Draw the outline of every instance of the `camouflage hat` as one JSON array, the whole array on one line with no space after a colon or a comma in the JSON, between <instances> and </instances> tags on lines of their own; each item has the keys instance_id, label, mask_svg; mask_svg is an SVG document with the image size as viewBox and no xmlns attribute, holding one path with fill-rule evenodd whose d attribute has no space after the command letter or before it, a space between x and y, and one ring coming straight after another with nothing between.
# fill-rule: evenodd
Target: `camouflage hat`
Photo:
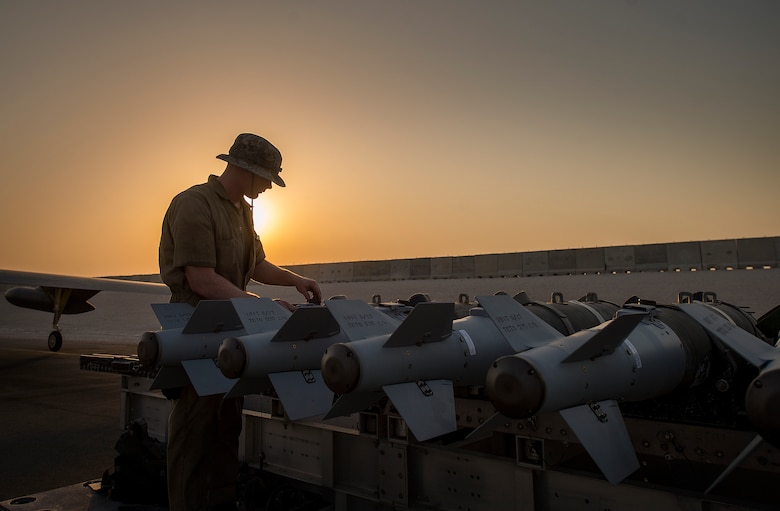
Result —
<instances>
[{"instance_id":1,"label":"camouflage hat","mask_svg":"<svg viewBox=\"0 0 780 511\"><path fill-rule=\"evenodd\" d=\"M221 154L215 157L249 171L272 182L281 187L286 186L279 174L282 170L281 166L282 156L278 149L265 139L254 134L245 133L238 135L230 149L228 154Z\"/></svg>"}]
</instances>

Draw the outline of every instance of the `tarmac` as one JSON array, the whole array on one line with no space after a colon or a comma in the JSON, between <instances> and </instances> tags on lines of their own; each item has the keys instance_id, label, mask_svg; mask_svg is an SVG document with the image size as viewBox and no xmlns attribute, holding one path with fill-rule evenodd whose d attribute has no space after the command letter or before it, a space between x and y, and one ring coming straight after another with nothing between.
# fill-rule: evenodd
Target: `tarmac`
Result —
<instances>
[{"instance_id":1,"label":"tarmac","mask_svg":"<svg viewBox=\"0 0 780 511\"><path fill-rule=\"evenodd\" d=\"M80 370L79 355L95 353L133 355L142 332L160 328L149 305L161 298L153 295L104 292L91 299L97 310L84 315L63 317L60 323L64 339L63 349L55 354L47 349L46 340L51 327L51 314L17 308L0 299L0 463L0 502L100 478L117 454L113 447L123 430L120 421L120 375ZM757 319L780 303L780 269L581 275L494 279L450 279L377 282L322 283L324 296L344 295L350 298L370 301L378 294L383 302L405 299L418 292L426 293L435 301L457 301L461 293L467 294L472 302L478 296L503 291L512 294L525 290L532 300L548 301L553 292L561 292L565 300L577 299L589 292L597 293L600 299L621 304L634 295L661 303L675 303L679 292L709 291L717 294L718 299L751 310ZM266 296L300 303L301 298L294 289L253 285L252 290Z\"/></svg>"},{"instance_id":2,"label":"tarmac","mask_svg":"<svg viewBox=\"0 0 780 511\"><path fill-rule=\"evenodd\" d=\"M80 371L79 354L108 351L106 346L95 341L68 339L60 352L54 353L48 350L44 339L39 340L13 338L4 332L0 337L0 459L0 501L100 477L103 471L110 466L117 453L112 449L122 431L120 424L120 375ZM132 344L112 344L110 351L131 355L135 349ZM2 314L9 313L5 306Z\"/></svg>"}]
</instances>

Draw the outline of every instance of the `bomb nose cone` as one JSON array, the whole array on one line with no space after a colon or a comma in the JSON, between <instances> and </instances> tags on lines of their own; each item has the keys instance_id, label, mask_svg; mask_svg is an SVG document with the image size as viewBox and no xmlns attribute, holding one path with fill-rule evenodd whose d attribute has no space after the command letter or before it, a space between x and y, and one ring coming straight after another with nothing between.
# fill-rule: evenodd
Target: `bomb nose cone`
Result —
<instances>
[{"instance_id":1,"label":"bomb nose cone","mask_svg":"<svg viewBox=\"0 0 780 511\"><path fill-rule=\"evenodd\" d=\"M761 373L751 384L746 393L745 405L748 418L761 436L768 442L774 446L780 448L780 364L776 367L769 368Z\"/></svg>"},{"instance_id":2,"label":"bomb nose cone","mask_svg":"<svg viewBox=\"0 0 780 511\"><path fill-rule=\"evenodd\" d=\"M159 353L159 342L155 333L153 332L144 332L137 346L137 352L139 360L143 366L149 367L154 366L157 361Z\"/></svg>"},{"instance_id":3,"label":"bomb nose cone","mask_svg":"<svg viewBox=\"0 0 780 511\"><path fill-rule=\"evenodd\" d=\"M224 376L231 379L239 378L243 374L246 364L246 352L243 344L237 338L227 338L221 342L218 352L218 366Z\"/></svg>"},{"instance_id":4,"label":"bomb nose cone","mask_svg":"<svg viewBox=\"0 0 780 511\"><path fill-rule=\"evenodd\" d=\"M340 343L336 343L328 347L322 358L321 365L324 380L326 384L334 393L343 394L350 392L357 384L360 377L360 368L359 361L352 350L344 344Z\"/></svg>"},{"instance_id":5,"label":"bomb nose cone","mask_svg":"<svg viewBox=\"0 0 780 511\"><path fill-rule=\"evenodd\" d=\"M498 411L510 418L525 418L534 414L542 405L545 394L544 382L535 369L528 361L514 356L506 356L498 359L488 371L486 377L486 389L488 396Z\"/></svg>"}]
</instances>

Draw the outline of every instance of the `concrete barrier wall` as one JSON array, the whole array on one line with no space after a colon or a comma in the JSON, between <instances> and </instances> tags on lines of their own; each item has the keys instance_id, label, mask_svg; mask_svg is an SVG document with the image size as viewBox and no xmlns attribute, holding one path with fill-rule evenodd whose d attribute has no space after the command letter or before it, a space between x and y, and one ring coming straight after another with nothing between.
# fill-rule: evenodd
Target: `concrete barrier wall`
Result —
<instances>
[{"instance_id":1,"label":"concrete barrier wall","mask_svg":"<svg viewBox=\"0 0 780 511\"><path fill-rule=\"evenodd\" d=\"M485 255L478 255L474 256L474 277L479 278L487 278L498 275L498 254L489 254Z\"/></svg>"},{"instance_id":2,"label":"concrete barrier wall","mask_svg":"<svg viewBox=\"0 0 780 511\"><path fill-rule=\"evenodd\" d=\"M588 274L602 273L606 271L605 252L602 248L585 248L575 250L575 262L577 273Z\"/></svg>"},{"instance_id":3,"label":"concrete barrier wall","mask_svg":"<svg viewBox=\"0 0 780 511\"><path fill-rule=\"evenodd\" d=\"M576 262L576 250L572 249L565 250L556 250L548 252L548 273L555 275L564 275L578 273Z\"/></svg>"},{"instance_id":4,"label":"concrete barrier wall","mask_svg":"<svg viewBox=\"0 0 780 511\"><path fill-rule=\"evenodd\" d=\"M549 253L545 251L538 251L534 252L529 252L521 253L522 267L522 276L537 276L549 274Z\"/></svg>"},{"instance_id":5,"label":"concrete barrier wall","mask_svg":"<svg viewBox=\"0 0 780 511\"><path fill-rule=\"evenodd\" d=\"M717 240L715 241L705 241L701 242L702 263L703 269L719 269L738 268L737 245L735 240Z\"/></svg>"},{"instance_id":6,"label":"concrete barrier wall","mask_svg":"<svg viewBox=\"0 0 780 511\"><path fill-rule=\"evenodd\" d=\"M605 268L607 272L626 272L635 270L635 261L634 246L616 246L614 247L604 247L605 261Z\"/></svg>"},{"instance_id":7,"label":"concrete barrier wall","mask_svg":"<svg viewBox=\"0 0 780 511\"><path fill-rule=\"evenodd\" d=\"M431 279L431 266L432 268L431 258L421 258L410 260L410 264L409 279Z\"/></svg>"},{"instance_id":8,"label":"concrete barrier wall","mask_svg":"<svg viewBox=\"0 0 780 511\"><path fill-rule=\"evenodd\" d=\"M777 268L780 251L780 237L698 241L628 246L603 247L464 256L330 263L287 266L291 270L322 282L345 282L458 278L481 278L606 273L748 269Z\"/></svg>"},{"instance_id":9,"label":"concrete barrier wall","mask_svg":"<svg viewBox=\"0 0 780 511\"><path fill-rule=\"evenodd\" d=\"M760 268L766 266L775 266L775 262L778 261L778 247L780 247L780 238L754 238L737 240L736 241L739 268L743 269L750 268Z\"/></svg>"},{"instance_id":10,"label":"concrete barrier wall","mask_svg":"<svg viewBox=\"0 0 780 511\"><path fill-rule=\"evenodd\" d=\"M679 271L702 270L702 265L701 248L699 242L684 242L680 243L671 243L666 245L668 267L669 271Z\"/></svg>"},{"instance_id":11,"label":"concrete barrier wall","mask_svg":"<svg viewBox=\"0 0 780 511\"><path fill-rule=\"evenodd\" d=\"M668 256L665 244L651 244L649 245L642 245L633 247L634 257L634 271L664 271L668 269Z\"/></svg>"},{"instance_id":12,"label":"concrete barrier wall","mask_svg":"<svg viewBox=\"0 0 780 511\"><path fill-rule=\"evenodd\" d=\"M506 253L497 255L497 264L498 266L497 277L513 277L522 275L523 267L523 253Z\"/></svg>"}]
</instances>

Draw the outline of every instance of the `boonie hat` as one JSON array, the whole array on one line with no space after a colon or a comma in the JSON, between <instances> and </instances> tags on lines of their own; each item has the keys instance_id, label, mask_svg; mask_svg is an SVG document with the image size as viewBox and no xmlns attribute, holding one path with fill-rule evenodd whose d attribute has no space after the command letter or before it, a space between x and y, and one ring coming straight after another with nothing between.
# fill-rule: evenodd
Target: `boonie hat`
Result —
<instances>
[{"instance_id":1,"label":"boonie hat","mask_svg":"<svg viewBox=\"0 0 780 511\"><path fill-rule=\"evenodd\" d=\"M250 133L244 133L237 136L228 154L220 154L215 157L245 169L259 176L269 180L281 187L286 187L285 183L279 175L282 170L281 166L282 158L280 151L264 138Z\"/></svg>"}]
</instances>

